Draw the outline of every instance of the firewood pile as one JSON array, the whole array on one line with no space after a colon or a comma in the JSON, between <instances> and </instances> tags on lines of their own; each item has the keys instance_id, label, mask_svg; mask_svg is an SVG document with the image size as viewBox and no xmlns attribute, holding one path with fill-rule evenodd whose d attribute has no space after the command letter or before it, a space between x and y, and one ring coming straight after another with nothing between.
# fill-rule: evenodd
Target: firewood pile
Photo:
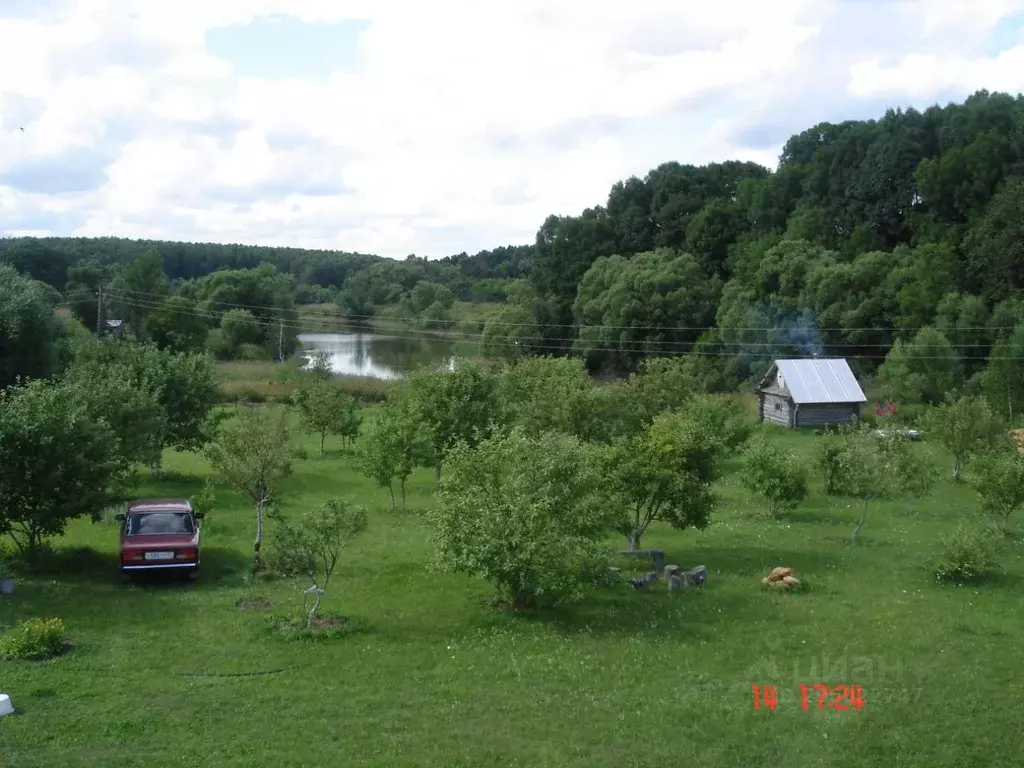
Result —
<instances>
[{"instance_id":1,"label":"firewood pile","mask_svg":"<svg viewBox=\"0 0 1024 768\"><path fill-rule=\"evenodd\" d=\"M1011 430L1011 434L1016 441L1020 452L1024 454L1024 429L1014 429L1016 430Z\"/></svg>"},{"instance_id":2,"label":"firewood pile","mask_svg":"<svg viewBox=\"0 0 1024 768\"><path fill-rule=\"evenodd\" d=\"M767 576L762 579L762 584L767 587L777 589L791 589L800 586L801 582L793 575L793 569L785 567L777 567L770 572Z\"/></svg>"}]
</instances>

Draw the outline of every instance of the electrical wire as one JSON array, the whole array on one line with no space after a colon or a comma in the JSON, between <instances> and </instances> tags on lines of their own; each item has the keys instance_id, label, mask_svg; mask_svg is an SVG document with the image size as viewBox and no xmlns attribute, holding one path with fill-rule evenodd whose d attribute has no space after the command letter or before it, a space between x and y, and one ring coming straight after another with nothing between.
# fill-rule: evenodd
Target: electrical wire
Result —
<instances>
[{"instance_id":1,"label":"electrical wire","mask_svg":"<svg viewBox=\"0 0 1024 768\"><path fill-rule=\"evenodd\" d=\"M646 355L675 356L689 354L704 356L735 356L746 355L770 357L772 350L789 350L803 346L798 341L756 342L715 341L693 350L693 342L670 340L632 340L626 343L644 345L637 347L622 346L614 340L591 340L568 337L549 338L538 344L490 339L484 334L462 332L455 330L441 331L419 330L408 328L389 329L375 328L394 338L418 341L452 341L483 344L493 348L522 349L579 353L600 352ZM307 315L305 321L300 317L295 320L252 318L255 324L268 329L283 328L301 333L352 333L352 324L340 316L331 321L310 321ZM228 312L165 306L162 302L134 299L120 292L111 292L115 300L123 305L151 311L157 309L218 322ZM922 344L911 342L901 342L904 349L925 350L936 348L979 350L985 347L981 344ZM826 345L833 350L891 349L892 344L838 342ZM1016 360L1021 358L1013 356L957 355L960 360L986 361L991 360ZM872 360L883 356L866 354L843 354L847 358ZM790 333L785 329L763 327L751 329L768 333ZM917 355L918 359L940 360L949 359L946 355ZM629 330L641 330L655 327L635 326ZM281 312L280 308L264 307L260 309ZM711 330L715 327L702 327L689 330ZM790 355L812 359L815 355ZM871 329L882 333L887 329ZM688 330L679 326L675 330Z\"/></svg>"},{"instance_id":2,"label":"electrical wire","mask_svg":"<svg viewBox=\"0 0 1024 768\"><path fill-rule=\"evenodd\" d=\"M114 297L129 305L150 309L162 308L169 311L216 319L223 316L223 311L164 307L154 301L135 299L119 292ZM469 341L485 341L487 335L454 330L434 331L427 329L414 329L406 327L394 329L414 334L411 338L429 337L431 333L460 336ZM709 343L719 347L733 347L748 348L752 346L802 346L799 342L790 339L777 342L735 341L718 341ZM916 349L947 348L977 350L986 345L975 343L922 344L911 342L902 342L904 347ZM328 320L314 321L321 331L349 331L354 324L341 315ZM893 344L838 342L827 344L832 349L890 349ZM641 340L637 339L630 343L652 344L661 346L690 348L693 341L664 340L660 339ZM310 315L296 321L288 320L265 321L274 324L283 324L289 328L309 329ZM546 342L561 342L571 345L585 340L574 337L547 337ZM791 330L774 327L762 327L747 329L771 333L792 334ZM633 331L657 328L653 326L622 326ZM681 327L673 330L714 330L715 326L688 329ZM595 344L615 343L615 340L589 340ZM614 326L584 326L588 329L610 329ZM267 312L280 311L280 308L263 307ZM503 324L541 327L539 324ZM877 328L872 330L884 333L887 329ZM400 322L400 318L389 318L394 322ZM378 321L390 319L377 316Z\"/></svg>"},{"instance_id":3,"label":"electrical wire","mask_svg":"<svg viewBox=\"0 0 1024 768\"><path fill-rule=\"evenodd\" d=\"M898 329L881 326L843 327L839 326L814 326L812 330L823 332L847 333L852 332L915 332L921 330L925 327L906 326ZM600 324L586 327L607 330L683 331L707 331L716 329L716 326L621 326ZM154 300L162 302L169 298L166 294L162 294L124 289L112 289L106 288L104 294L117 294L130 295L141 300ZM530 322L526 323L519 323L488 320L488 323L501 327L556 328L578 328L579 324L550 324ZM281 312L281 307L215 301L203 303L226 307L257 310L266 313ZM980 326L957 328L958 332L971 331L993 332L1014 330L1017 326ZM780 331L785 330L772 326L750 326L730 329L736 331ZM372 315L346 314L345 317L351 320L379 320L380 316ZM426 322L444 323L448 321L425 319ZM89 295L96 296L95 292L88 291Z\"/></svg>"}]
</instances>

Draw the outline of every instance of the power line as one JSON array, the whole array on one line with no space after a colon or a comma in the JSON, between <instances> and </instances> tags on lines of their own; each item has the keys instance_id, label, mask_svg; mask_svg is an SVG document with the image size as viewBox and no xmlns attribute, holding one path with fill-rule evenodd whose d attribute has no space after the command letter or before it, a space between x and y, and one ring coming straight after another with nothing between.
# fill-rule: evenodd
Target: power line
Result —
<instances>
[{"instance_id":1,"label":"power line","mask_svg":"<svg viewBox=\"0 0 1024 768\"><path fill-rule=\"evenodd\" d=\"M266 322L274 324L283 323L284 327L298 331L349 332L352 325L340 316L328 320L310 321L308 314L305 321L300 315L295 321L274 320ZM474 342L499 343L488 340L485 334L453 330L435 331L407 328L387 329L394 333L406 333L405 338L436 339L439 334L459 337L463 340ZM215 320L222 318L227 312L171 307L154 302L122 297L120 301L128 305L152 310L160 308L172 312ZM772 348L809 346L790 338L777 341L734 341L722 340L706 343L712 346L728 348L770 347ZM984 343L946 343L928 344L900 341L903 349L952 349L979 350L985 347ZM615 339L583 339L576 337L548 337L545 342L563 342L567 345L578 344L590 344L596 348L623 343ZM683 340L647 339L631 339L624 343L689 349L696 342ZM894 344L842 342L822 344L836 350L851 349L869 349L890 350ZM788 329L766 328L748 329L769 333L789 334ZM643 326L628 327L635 331L650 328ZM700 330L715 330L716 326L707 326ZM599 326L584 326L589 330L602 328ZM263 324L258 318L254 317L255 322Z\"/></svg>"},{"instance_id":2,"label":"power line","mask_svg":"<svg viewBox=\"0 0 1024 768\"><path fill-rule=\"evenodd\" d=\"M809 330L824 332L846 333L853 332L875 332L884 333L921 331L925 326L909 326L897 328L886 326L812 326ZM585 327L609 330L689 331L702 331L715 330L718 326L620 326L599 324ZM489 320L485 322L501 327L560 328L580 328L579 324L573 323L566 324L529 322L518 323ZM279 307L215 301L206 303L226 307L258 310L264 312L281 312ZM120 289L114 291L108 287L107 293L113 292L142 297L149 297L163 301L170 297L165 294ZM994 332L1015 330L1017 326L979 326L957 328L957 332L975 331ZM782 331L787 330L772 326L753 326L730 329L737 331ZM353 320L380 320L382 316L374 315L347 314L343 316ZM424 322L444 323L448 321L427 319Z\"/></svg>"},{"instance_id":3,"label":"power line","mask_svg":"<svg viewBox=\"0 0 1024 768\"><path fill-rule=\"evenodd\" d=\"M772 350L790 350L801 345L794 342L710 342L706 345L693 350L691 342L644 340L635 340L630 343L647 344L641 347L625 347L613 342L593 341L568 337L548 339L548 342L565 342L560 344L499 341L485 338L484 334L462 334L450 331L448 338L438 338L438 332L409 330L388 332L394 338L422 341L453 341L450 336L455 335L454 341L482 344L492 348L523 349L582 354L593 352L669 357L691 354L706 357L773 357ZM272 329L285 328L298 332L350 332L351 326L345 327L329 326L310 329L309 324L298 320L293 322L280 319L264 320L254 316L253 322L261 327ZM153 310L159 308L179 314L211 320L220 320L226 313L165 306L159 303L120 298L121 303L138 308ZM962 361L1020 360L1024 357L1010 356L974 356L956 355ZM859 349L875 347L889 349L890 345L851 344L830 344L831 349L836 347ZM873 360L881 355L855 354L843 354L845 358ZM918 360L947 360L947 355L917 355ZM904 348L930 349L938 345L917 345L905 342ZM658 349L651 345L672 345L689 347L685 349ZM819 356L808 354L798 355L787 352L790 357L812 359ZM950 345L951 348L977 349L982 345ZM766 347L761 351L751 351L757 347ZM763 331L779 330L767 328Z\"/></svg>"}]
</instances>

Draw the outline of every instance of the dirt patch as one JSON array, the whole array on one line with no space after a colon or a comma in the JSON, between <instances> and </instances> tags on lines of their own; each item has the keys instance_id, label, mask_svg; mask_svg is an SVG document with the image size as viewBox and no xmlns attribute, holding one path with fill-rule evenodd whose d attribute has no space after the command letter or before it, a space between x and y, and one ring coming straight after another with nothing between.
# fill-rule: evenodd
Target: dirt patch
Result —
<instances>
[{"instance_id":1,"label":"dirt patch","mask_svg":"<svg viewBox=\"0 0 1024 768\"><path fill-rule=\"evenodd\" d=\"M336 618L316 618L309 624L310 629L315 629L319 630L324 629L330 629L339 628L345 626L347 620Z\"/></svg>"},{"instance_id":2,"label":"dirt patch","mask_svg":"<svg viewBox=\"0 0 1024 768\"><path fill-rule=\"evenodd\" d=\"M255 599L241 599L236 602L236 606L239 610L246 611L268 610L274 606L273 602L267 599L259 598Z\"/></svg>"}]
</instances>

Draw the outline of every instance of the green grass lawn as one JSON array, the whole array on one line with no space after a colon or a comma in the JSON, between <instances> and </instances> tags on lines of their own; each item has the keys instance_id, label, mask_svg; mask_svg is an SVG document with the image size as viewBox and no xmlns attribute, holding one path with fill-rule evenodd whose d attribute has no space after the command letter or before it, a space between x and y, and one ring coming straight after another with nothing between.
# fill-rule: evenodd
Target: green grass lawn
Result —
<instances>
[{"instance_id":1,"label":"green grass lawn","mask_svg":"<svg viewBox=\"0 0 1024 768\"><path fill-rule=\"evenodd\" d=\"M358 632L322 643L290 640L267 631L268 614L300 610L299 582L251 583L245 575L254 531L254 512L240 496L225 490L205 526L204 572L197 583L131 586L116 577L116 526L79 520L58 543L60 559L44 576L19 580L14 597L0 599L0 629L28 616L62 617L76 645L69 654L48 662L0 663L0 690L9 693L19 713L0 722L0 761L28 768L166 766L284 767L341 766L578 766L582 768L677 765L810 767L1011 766L1024 764L1024 675L1021 642L1024 563L1019 539L1010 540L1003 558L1007 573L1000 582L981 588L938 587L925 567L941 536L976 514L972 492L945 481L931 498L916 504L879 503L871 507L859 546L848 543L858 510L826 499L815 476L812 497L785 521L766 520L732 471L722 483L723 504L706 532L653 530L643 543L665 549L668 562L709 567L708 585L671 598L662 584L649 594L611 587L558 614L531 618L500 613L487 606L488 586L472 578L433 573L430 537L416 513L431 503L433 473L421 470L410 485L410 512L388 513L385 494L356 473L346 456L319 457L314 436L302 440L311 458L297 462L284 512L296 513L335 495L350 497L371 509L371 529L349 551L325 599L325 610L354 617ZM861 685L865 704L861 711L815 711L800 711L798 684ZM145 485L142 496L185 496L197 491L209 468L195 455L170 454L165 465L175 478ZM792 566L810 588L802 594L765 593L759 579L776 565ZM778 710L753 710L751 684L777 685ZM808 433L777 438L810 455L816 438ZM275 602L269 611L241 611L235 602L256 596Z\"/></svg>"}]
</instances>

